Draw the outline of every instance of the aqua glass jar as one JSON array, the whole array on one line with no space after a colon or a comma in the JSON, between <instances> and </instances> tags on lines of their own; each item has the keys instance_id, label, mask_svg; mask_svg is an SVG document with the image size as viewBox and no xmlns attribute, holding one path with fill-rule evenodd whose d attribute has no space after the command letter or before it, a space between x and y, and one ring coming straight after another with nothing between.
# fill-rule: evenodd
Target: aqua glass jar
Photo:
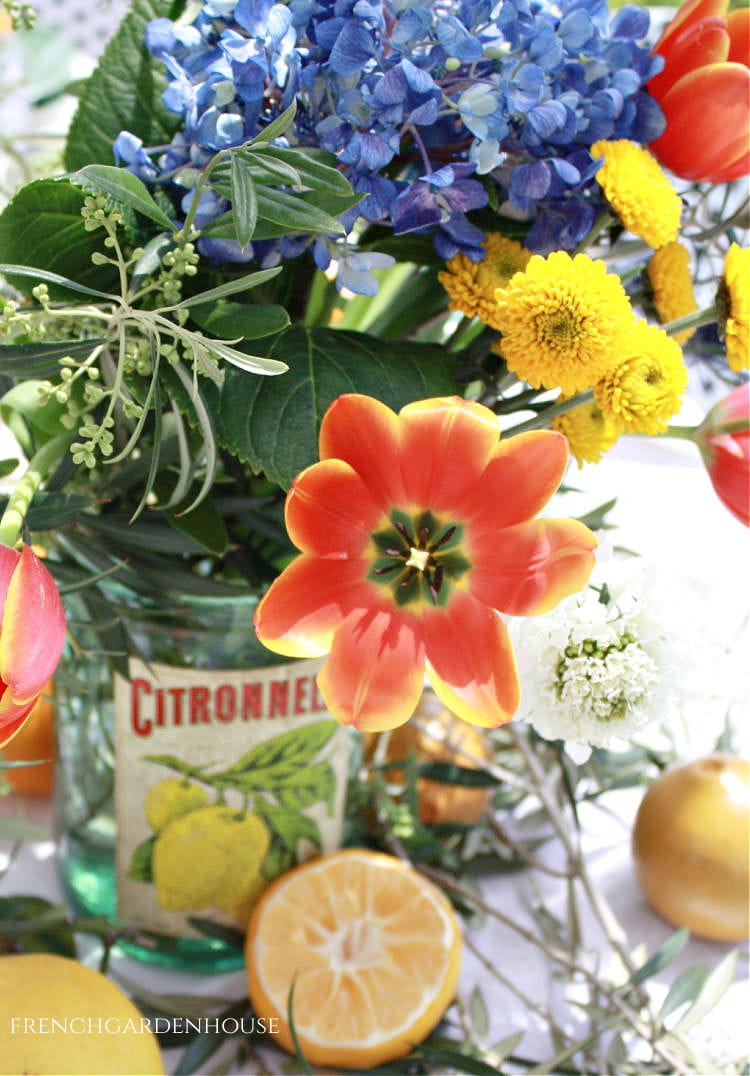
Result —
<instances>
[{"instance_id":1,"label":"aqua glass jar","mask_svg":"<svg viewBox=\"0 0 750 1076\"><path fill-rule=\"evenodd\" d=\"M128 928L127 939L118 943L125 952L147 962L216 972L242 966L242 951L221 938L222 928L241 932L255 900L269 880L302 859L340 846L349 750L348 734L328 714L315 686L316 662L290 662L268 652L257 640L252 626L255 594L143 596L109 583L101 589L89 587L66 598L70 640L55 681L59 756L56 786L56 831L60 879L71 906L80 917L101 916ZM218 927L213 937L195 920L209 920Z\"/></svg>"}]
</instances>

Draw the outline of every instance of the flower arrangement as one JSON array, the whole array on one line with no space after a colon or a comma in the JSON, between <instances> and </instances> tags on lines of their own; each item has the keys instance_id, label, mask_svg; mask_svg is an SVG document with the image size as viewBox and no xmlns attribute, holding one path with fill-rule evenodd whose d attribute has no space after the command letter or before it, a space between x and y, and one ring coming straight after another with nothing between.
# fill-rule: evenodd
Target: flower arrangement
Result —
<instances>
[{"instance_id":1,"label":"flower arrangement","mask_svg":"<svg viewBox=\"0 0 750 1076\"><path fill-rule=\"evenodd\" d=\"M592 571L603 513L579 520L547 514L570 464L597 465L621 437L685 436L697 445L719 498L742 523L750 525L748 402L750 252L747 245L747 10L688 0L659 36L647 8L628 4L611 13L599 0L402 3L135 0L80 94L57 171L24 182L0 211L0 412L25 459L0 516L0 747L18 730L57 665L65 637L59 592L90 595L99 612L110 580L146 596L258 594L254 631L271 653L326 659L316 680L327 709L342 724L380 733L409 721L428 682L457 717L494 730L495 757L482 779L453 768L454 781L506 788L512 806L535 796L592 895L567 813L579 789L642 779L644 768L666 759L644 748L633 770L607 749L613 739L635 737L665 696L664 631L644 613L645 587ZM465 831L450 850L414 814L416 770L406 768L406 795L392 796L380 761L352 811L355 831L369 817L389 850L423 861L460 904L472 902L459 876L478 851ZM638 973L596 895L592 903L626 969L625 1024L669 1071L699 1071L661 1026L644 1033ZM721 399L697 427L676 427L692 368L708 370ZM570 975L588 977L571 938L551 946ZM534 863L531 844L507 838L502 858ZM498 852L498 832L489 821L474 844ZM569 1040L559 1063L579 1054Z\"/></svg>"}]
</instances>

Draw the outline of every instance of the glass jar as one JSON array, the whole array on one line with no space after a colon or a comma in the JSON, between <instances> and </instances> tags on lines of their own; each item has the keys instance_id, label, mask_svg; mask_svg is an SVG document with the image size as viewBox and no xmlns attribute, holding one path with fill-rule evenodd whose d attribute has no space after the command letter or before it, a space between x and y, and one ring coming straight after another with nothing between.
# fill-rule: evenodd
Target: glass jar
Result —
<instances>
[{"instance_id":1,"label":"glass jar","mask_svg":"<svg viewBox=\"0 0 750 1076\"><path fill-rule=\"evenodd\" d=\"M147 962L214 972L242 966L242 950L194 925L195 918L240 932L260 891L275 876L308 856L340 847L349 746L347 733L329 716L315 686L316 662L290 662L268 652L257 640L252 625L256 599L253 594L164 597L162 602L108 583L100 590L91 586L66 598L70 642L56 678L59 757L56 785L56 812L59 872L66 895L78 916L103 916L130 929L121 949Z\"/></svg>"}]
</instances>

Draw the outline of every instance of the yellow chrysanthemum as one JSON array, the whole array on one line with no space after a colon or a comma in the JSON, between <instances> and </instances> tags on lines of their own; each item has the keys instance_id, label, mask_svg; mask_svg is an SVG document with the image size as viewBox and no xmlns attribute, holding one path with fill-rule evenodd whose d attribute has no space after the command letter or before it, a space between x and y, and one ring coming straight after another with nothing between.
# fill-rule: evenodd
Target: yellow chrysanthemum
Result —
<instances>
[{"instance_id":1,"label":"yellow chrysanthemum","mask_svg":"<svg viewBox=\"0 0 750 1076\"><path fill-rule=\"evenodd\" d=\"M611 141L602 140L592 144L590 152L594 159L603 158L604 162L596 176L608 202L626 228L655 249L677 239L682 209L680 197L654 157L647 150L633 142L624 139Z\"/></svg>"},{"instance_id":2,"label":"yellow chrysanthemum","mask_svg":"<svg viewBox=\"0 0 750 1076\"><path fill-rule=\"evenodd\" d=\"M564 434L568 441L571 455L576 459L580 470L584 462L597 463L601 458L616 442L621 432L621 426L609 415L605 415L595 401L591 401L556 417L551 422L552 428ZM563 397L556 402L563 403Z\"/></svg>"},{"instance_id":3,"label":"yellow chrysanthemum","mask_svg":"<svg viewBox=\"0 0 750 1076\"><path fill-rule=\"evenodd\" d=\"M725 258L723 281L728 309L725 324L727 359L730 368L736 372L750 366L750 248L742 248L736 243L732 243Z\"/></svg>"},{"instance_id":4,"label":"yellow chrysanthemum","mask_svg":"<svg viewBox=\"0 0 750 1076\"><path fill-rule=\"evenodd\" d=\"M515 273L506 288L496 290L496 326L503 334L499 349L511 371L534 387L560 388L567 397L590 387L602 377L617 355L621 338L632 326L634 318L628 298L618 277L607 273L604 264L581 253L572 258L565 251L556 251L545 257L533 254L524 272Z\"/></svg>"},{"instance_id":5,"label":"yellow chrysanthemum","mask_svg":"<svg viewBox=\"0 0 750 1076\"><path fill-rule=\"evenodd\" d=\"M688 375L680 346L660 328L639 320L624 341L619 362L594 387L595 398L603 413L630 433L654 434L665 431L669 421L678 411L687 385Z\"/></svg>"},{"instance_id":6,"label":"yellow chrysanthemum","mask_svg":"<svg viewBox=\"0 0 750 1076\"><path fill-rule=\"evenodd\" d=\"M496 313L495 290L504 287L515 273L525 269L532 254L518 242L496 232L488 235L484 245L487 254L481 262L473 262L462 253L458 253L446 263L446 270L438 273L438 279L450 297L449 309L463 312L468 317L477 317L492 328L498 328L494 321Z\"/></svg>"},{"instance_id":7,"label":"yellow chrysanthemum","mask_svg":"<svg viewBox=\"0 0 750 1076\"><path fill-rule=\"evenodd\" d=\"M650 260L647 271L653 294L653 301L662 324L693 313L698 307L693 288L693 281L690 269L690 256L688 250L677 241L666 244L655 252ZM694 332L694 327L675 334L674 338L679 344L684 344Z\"/></svg>"}]
</instances>

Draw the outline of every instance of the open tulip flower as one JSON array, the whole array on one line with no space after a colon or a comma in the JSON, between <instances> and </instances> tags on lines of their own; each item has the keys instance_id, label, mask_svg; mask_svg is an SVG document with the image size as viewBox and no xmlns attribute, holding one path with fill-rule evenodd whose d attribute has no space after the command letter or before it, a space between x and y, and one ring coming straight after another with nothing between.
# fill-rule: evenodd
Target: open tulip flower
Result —
<instances>
[{"instance_id":1,"label":"open tulip flower","mask_svg":"<svg viewBox=\"0 0 750 1076\"><path fill-rule=\"evenodd\" d=\"M736 179L750 173L750 127L748 123L748 106L750 102L750 10L742 6L727 14L728 0L688 0L668 25L652 51L665 59L665 68L648 81L648 90L663 108L667 123L665 132L649 146L661 163L676 175L689 180L720 182Z\"/></svg>"},{"instance_id":2,"label":"open tulip flower","mask_svg":"<svg viewBox=\"0 0 750 1076\"><path fill-rule=\"evenodd\" d=\"M713 406L693 436L699 448L715 491L722 502L735 517L747 526L750 526L750 385L743 383Z\"/></svg>"},{"instance_id":3,"label":"open tulip flower","mask_svg":"<svg viewBox=\"0 0 750 1076\"><path fill-rule=\"evenodd\" d=\"M529 432L500 441L498 419L486 406L456 398L434 398L407 405L397 414L376 399L350 393L335 400L324 416L319 436L320 461L300 472L286 498L287 531L301 553L276 579L258 606L255 624L259 639L270 649L293 658L329 655L317 679L329 710L339 722L372 732L402 725L415 710L427 675L438 697L459 717L482 726L496 726L510 720L519 703L519 683L507 628L500 614L525 616L545 612L586 583L594 563L595 536L580 521L535 517L557 490L569 456L565 437L550 431Z\"/></svg>"},{"instance_id":4,"label":"open tulip flower","mask_svg":"<svg viewBox=\"0 0 750 1076\"><path fill-rule=\"evenodd\" d=\"M65 638L65 617L58 592L51 575L30 547L25 545L21 554L0 544L0 749L4 746L23 725L55 670L60 658Z\"/></svg>"}]
</instances>

